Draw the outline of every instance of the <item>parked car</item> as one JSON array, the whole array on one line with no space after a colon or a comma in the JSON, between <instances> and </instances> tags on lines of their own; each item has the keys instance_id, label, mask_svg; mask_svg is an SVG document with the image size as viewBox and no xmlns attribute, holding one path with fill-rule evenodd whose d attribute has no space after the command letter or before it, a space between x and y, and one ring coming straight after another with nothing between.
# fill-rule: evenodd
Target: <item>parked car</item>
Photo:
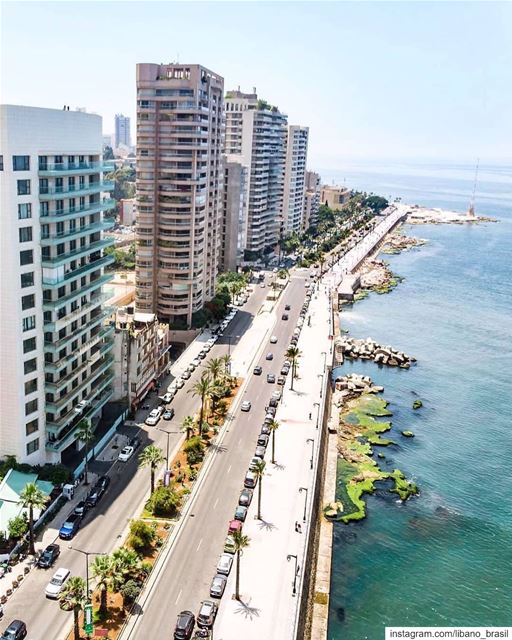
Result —
<instances>
[{"instance_id":1,"label":"parked car","mask_svg":"<svg viewBox=\"0 0 512 640\"><path fill-rule=\"evenodd\" d=\"M277 384L282 386L285 385L286 381L286 380L285 376L282 376L282 375L277 378Z\"/></svg>"},{"instance_id":2,"label":"parked car","mask_svg":"<svg viewBox=\"0 0 512 640\"><path fill-rule=\"evenodd\" d=\"M269 402L269 407L271 408L275 408L278 406L278 402L279 402L277 398L273 397L272 397Z\"/></svg>"},{"instance_id":3,"label":"parked car","mask_svg":"<svg viewBox=\"0 0 512 640\"><path fill-rule=\"evenodd\" d=\"M291 310L291 306L290 304L286 304L285 307L285 311L287 311Z\"/></svg>"},{"instance_id":4,"label":"parked car","mask_svg":"<svg viewBox=\"0 0 512 640\"><path fill-rule=\"evenodd\" d=\"M184 383L183 379L179 378L175 379L176 387L179 389L183 388L184 384Z\"/></svg>"},{"instance_id":5,"label":"parked car","mask_svg":"<svg viewBox=\"0 0 512 640\"><path fill-rule=\"evenodd\" d=\"M102 495L97 487L94 487L89 493L87 497L85 502L87 507L95 507Z\"/></svg>"},{"instance_id":6,"label":"parked car","mask_svg":"<svg viewBox=\"0 0 512 640\"><path fill-rule=\"evenodd\" d=\"M233 561L233 555L227 553L223 553L220 557L217 566L217 573L224 575L229 575Z\"/></svg>"},{"instance_id":7,"label":"parked car","mask_svg":"<svg viewBox=\"0 0 512 640\"><path fill-rule=\"evenodd\" d=\"M105 492L108 487L110 483L110 477L105 475L99 477L96 483L96 487L100 490L102 494Z\"/></svg>"},{"instance_id":8,"label":"parked car","mask_svg":"<svg viewBox=\"0 0 512 640\"><path fill-rule=\"evenodd\" d=\"M187 370L183 372L181 376L183 380L188 380L191 376L191 372Z\"/></svg>"},{"instance_id":9,"label":"parked car","mask_svg":"<svg viewBox=\"0 0 512 640\"><path fill-rule=\"evenodd\" d=\"M289 318L288 314L284 313L283 315L282 313L282 319L283 321L287 321Z\"/></svg>"},{"instance_id":10,"label":"parked car","mask_svg":"<svg viewBox=\"0 0 512 640\"><path fill-rule=\"evenodd\" d=\"M270 342L272 344L276 344L278 342L278 338L274 335L272 337L271 335Z\"/></svg>"},{"instance_id":11,"label":"parked car","mask_svg":"<svg viewBox=\"0 0 512 640\"><path fill-rule=\"evenodd\" d=\"M66 520L62 525L59 531L59 537L62 539L69 540L73 538L78 531L80 526L81 518L78 514L71 513Z\"/></svg>"},{"instance_id":12,"label":"parked car","mask_svg":"<svg viewBox=\"0 0 512 640\"><path fill-rule=\"evenodd\" d=\"M236 531L241 531L243 526L241 521L235 518L235 519L231 520L228 526L228 534L232 534Z\"/></svg>"},{"instance_id":13,"label":"parked car","mask_svg":"<svg viewBox=\"0 0 512 640\"><path fill-rule=\"evenodd\" d=\"M207 350L203 348L203 350L198 354L198 358L202 360L203 359L205 358L207 354Z\"/></svg>"},{"instance_id":14,"label":"parked car","mask_svg":"<svg viewBox=\"0 0 512 640\"><path fill-rule=\"evenodd\" d=\"M171 409L168 409L163 413L162 418L165 420L170 420L174 417L175 413L174 409L173 408L169 408Z\"/></svg>"},{"instance_id":15,"label":"parked car","mask_svg":"<svg viewBox=\"0 0 512 640\"><path fill-rule=\"evenodd\" d=\"M283 365L280 371L280 374L284 376L285 376L288 374L290 367L285 365Z\"/></svg>"},{"instance_id":16,"label":"parked car","mask_svg":"<svg viewBox=\"0 0 512 640\"><path fill-rule=\"evenodd\" d=\"M220 574L216 574L212 580L210 588L210 597L221 598L224 592L227 580L225 576Z\"/></svg>"},{"instance_id":17,"label":"parked car","mask_svg":"<svg viewBox=\"0 0 512 640\"><path fill-rule=\"evenodd\" d=\"M190 640L195 624L195 617L193 613L186 610L179 613L177 619L174 632L174 640Z\"/></svg>"},{"instance_id":18,"label":"parked car","mask_svg":"<svg viewBox=\"0 0 512 640\"><path fill-rule=\"evenodd\" d=\"M1 640L23 640L27 635L27 630L26 625L23 621L15 619L17 620L13 620L5 630L1 637Z\"/></svg>"},{"instance_id":19,"label":"parked car","mask_svg":"<svg viewBox=\"0 0 512 640\"><path fill-rule=\"evenodd\" d=\"M241 405L241 411L246 412L250 411L251 407L252 406L250 401L243 401Z\"/></svg>"},{"instance_id":20,"label":"parked car","mask_svg":"<svg viewBox=\"0 0 512 640\"><path fill-rule=\"evenodd\" d=\"M276 398L279 402L280 398L281 400L282 394L281 390L274 390L272 394L272 398Z\"/></svg>"},{"instance_id":21,"label":"parked car","mask_svg":"<svg viewBox=\"0 0 512 640\"><path fill-rule=\"evenodd\" d=\"M49 598L57 599L65 583L70 575L70 570L66 568L59 568L54 574L46 587L45 592L46 597Z\"/></svg>"},{"instance_id":22,"label":"parked car","mask_svg":"<svg viewBox=\"0 0 512 640\"><path fill-rule=\"evenodd\" d=\"M46 569L51 567L59 556L60 554L60 546L57 544L50 544L44 550L39 557L37 564L40 568L44 568Z\"/></svg>"},{"instance_id":23,"label":"parked car","mask_svg":"<svg viewBox=\"0 0 512 640\"><path fill-rule=\"evenodd\" d=\"M224 547L224 552L227 553L234 554L236 549L234 540L233 536L229 535L228 535L225 540Z\"/></svg>"},{"instance_id":24,"label":"parked car","mask_svg":"<svg viewBox=\"0 0 512 640\"><path fill-rule=\"evenodd\" d=\"M266 360L270 361L273 360L273 353L269 352L266 356Z\"/></svg>"},{"instance_id":25,"label":"parked car","mask_svg":"<svg viewBox=\"0 0 512 640\"><path fill-rule=\"evenodd\" d=\"M253 373L255 375L261 375L263 370L261 366L256 366L255 368L254 366Z\"/></svg>"},{"instance_id":26,"label":"parked car","mask_svg":"<svg viewBox=\"0 0 512 640\"><path fill-rule=\"evenodd\" d=\"M267 382L270 383L275 383L276 379L275 375L270 373L268 374L267 375Z\"/></svg>"},{"instance_id":27,"label":"parked car","mask_svg":"<svg viewBox=\"0 0 512 640\"><path fill-rule=\"evenodd\" d=\"M194 365L195 368L199 367L201 363L199 359L197 358L195 358L192 362L191 364Z\"/></svg>"},{"instance_id":28,"label":"parked car","mask_svg":"<svg viewBox=\"0 0 512 640\"><path fill-rule=\"evenodd\" d=\"M247 512L247 508L246 506L238 505L235 510L234 517L235 519L241 521L239 522L244 522L246 518Z\"/></svg>"},{"instance_id":29,"label":"parked car","mask_svg":"<svg viewBox=\"0 0 512 640\"><path fill-rule=\"evenodd\" d=\"M217 612L217 606L214 602L206 600L202 602L200 610L197 617L197 622L198 626L203 627L209 628L213 626Z\"/></svg>"},{"instance_id":30,"label":"parked car","mask_svg":"<svg viewBox=\"0 0 512 640\"><path fill-rule=\"evenodd\" d=\"M270 430L269 423L266 422L262 425L260 433L263 434L270 434ZM254 461L254 457L253 460L251 461L251 465Z\"/></svg>"},{"instance_id":31,"label":"parked car","mask_svg":"<svg viewBox=\"0 0 512 640\"><path fill-rule=\"evenodd\" d=\"M266 447L268 443L269 437L267 434L260 434L258 437L257 443L259 446L263 446Z\"/></svg>"},{"instance_id":32,"label":"parked car","mask_svg":"<svg viewBox=\"0 0 512 640\"><path fill-rule=\"evenodd\" d=\"M265 455L266 448L263 446L258 445L255 450L255 457L257 457L261 459L263 459Z\"/></svg>"},{"instance_id":33,"label":"parked car","mask_svg":"<svg viewBox=\"0 0 512 640\"><path fill-rule=\"evenodd\" d=\"M135 450L139 447L141 443L141 439L137 436L133 436L135 437L131 438L128 444Z\"/></svg>"},{"instance_id":34,"label":"parked car","mask_svg":"<svg viewBox=\"0 0 512 640\"><path fill-rule=\"evenodd\" d=\"M83 501L78 502L75 507L73 511L74 514L78 515L83 518L88 509L85 500L81 500Z\"/></svg>"},{"instance_id":35,"label":"parked car","mask_svg":"<svg viewBox=\"0 0 512 640\"><path fill-rule=\"evenodd\" d=\"M118 455L118 460L123 462L127 462L132 456L134 452L134 451L133 447L129 446L125 446Z\"/></svg>"},{"instance_id":36,"label":"parked car","mask_svg":"<svg viewBox=\"0 0 512 640\"><path fill-rule=\"evenodd\" d=\"M270 416L275 417L276 411L276 409L277 408L268 406L269 407L265 407L267 416L272 415Z\"/></svg>"},{"instance_id":37,"label":"parked car","mask_svg":"<svg viewBox=\"0 0 512 640\"><path fill-rule=\"evenodd\" d=\"M251 489L245 488L241 491L239 499L239 505L244 506L249 506L252 500L253 492Z\"/></svg>"},{"instance_id":38,"label":"parked car","mask_svg":"<svg viewBox=\"0 0 512 640\"><path fill-rule=\"evenodd\" d=\"M174 396L174 394L170 392L168 392L161 396L160 399L163 404L167 404L171 402Z\"/></svg>"},{"instance_id":39,"label":"parked car","mask_svg":"<svg viewBox=\"0 0 512 640\"><path fill-rule=\"evenodd\" d=\"M155 426L158 422L163 412L161 407L160 407L153 409L148 416L145 421L145 424L149 426Z\"/></svg>"},{"instance_id":40,"label":"parked car","mask_svg":"<svg viewBox=\"0 0 512 640\"><path fill-rule=\"evenodd\" d=\"M248 488L255 488L257 483L257 477L254 471L248 471L246 474L244 481L244 486ZM268 441L268 436L264 435L260 435L260 438L267 438L267 443ZM258 444L261 444L259 440L258 438Z\"/></svg>"}]
</instances>

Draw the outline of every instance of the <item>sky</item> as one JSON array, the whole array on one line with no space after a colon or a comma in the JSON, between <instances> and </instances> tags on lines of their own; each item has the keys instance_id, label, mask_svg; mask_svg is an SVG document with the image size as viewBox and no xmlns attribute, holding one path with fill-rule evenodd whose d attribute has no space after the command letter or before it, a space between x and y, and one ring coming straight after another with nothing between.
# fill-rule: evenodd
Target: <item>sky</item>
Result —
<instances>
[{"instance_id":1,"label":"sky","mask_svg":"<svg viewBox=\"0 0 512 640\"><path fill-rule=\"evenodd\" d=\"M289 123L310 126L309 165L335 168L346 159L371 161L385 158L466 162L512 161L512 2L249 2L95 1L65 2L2 2L0 15L1 41L1 103L60 108L65 104L103 115L103 133L113 132L115 112L132 116L132 139L135 135L135 66L137 62L163 62L200 63L224 77L226 90L239 87L247 92L256 87L259 95L289 115Z\"/></svg>"}]
</instances>

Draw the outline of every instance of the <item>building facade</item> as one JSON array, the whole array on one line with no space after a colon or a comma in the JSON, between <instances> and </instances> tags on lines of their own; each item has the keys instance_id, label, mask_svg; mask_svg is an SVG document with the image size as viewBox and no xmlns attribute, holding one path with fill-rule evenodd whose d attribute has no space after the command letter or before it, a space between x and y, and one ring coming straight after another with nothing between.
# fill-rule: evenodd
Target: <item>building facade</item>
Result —
<instances>
[{"instance_id":1,"label":"building facade","mask_svg":"<svg viewBox=\"0 0 512 640\"><path fill-rule=\"evenodd\" d=\"M121 225L132 226L136 221L136 198L128 198L126 199L121 199L119 202L119 221Z\"/></svg>"},{"instance_id":2,"label":"building facade","mask_svg":"<svg viewBox=\"0 0 512 640\"><path fill-rule=\"evenodd\" d=\"M115 201L103 196L115 186L103 180L103 172L113 169L102 161L101 117L87 113L8 105L0 107L2 169L0 173L1 231L0 274L2 295L0 352L2 361L0 385L0 450L3 455L12 454L21 462L36 464L59 461L77 449L76 434L78 425L85 417L95 426L106 403L112 396L112 329L105 326L106 312L102 307L104 300L102 286L111 278L103 271L114 259L104 255L104 249L113 244L102 235L114 222L103 218L104 211L115 207Z\"/></svg>"},{"instance_id":3,"label":"building facade","mask_svg":"<svg viewBox=\"0 0 512 640\"><path fill-rule=\"evenodd\" d=\"M321 204L323 204L334 210L340 210L343 206L350 198L350 190L347 188L339 186L330 186L324 185L321 189Z\"/></svg>"},{"instance_id":4,"label":"building facade","mask_svg":"<svg viewBox=\"0 0 512 640\"><path fill-rule=\"evenodd\" d=\"M309 128L293 125L289 125L287 133L286 162L283 205L283 216L281 234L284 238L294 233L300 233L303 227L305 191L305 180L309 133Z\"/></svg>"},{"instance_id":5,"label":"building facade","mask_svg":"<svg viewBox=\"0 0 512 640\"><path fill-rule=\"evenodd\" d=\"M305 187L304 210L302 225L302 230L304 231L318 222L318 213L320 205L321 189L321 178L319 174L311 171L306 171L305 178Z\"/></svg>"},{"instance_id":6,"label":"building facade","mask_svg":"<svg viewBox=\"0 0 512 640\"><path fill-rule=\"evenodd\" d=\"M247 259L254 259L279 242L283 206L286 153L287 116L263 100L258 100L255 88L252 94L245 94L238 90L226 93L226 162L238 162L247 169L246 192L247 209L244 239L245 245L239 248L244 251Z\"/></svg>"},{"instance_id":7,"label":"building facade","mask_svg":"<svg viewBox=\"0 0 512 640\"><path fill-rule=\"evenodd\" d=\"M246 243L247 192L246 194L247 168L238 162L225 162L224 169L223 208L222 223L222 232L220 249L219 268L220 272L235 271L243 258L242 248Z\"/></svg>"},{"instance_id":8,"label":"building facade","mask_svg":"<svg viewBox=\"0 0 512 640\"><path fill-rule=\"evenodd\" d=\"M118 149L122 145L128 148L132 147L131 146L130 118L125 116L121 114L115 114L114 148Z\"/></svg>"},{"instance_id":9,"label":"building facade","mask_svg":"<svg viewBox=\"0 0 512 640\"><path fill-rule=\"evenodd\" d=\"M214 295L219 252L222 205L222 156L224 128L223 109L223 78L199 65L179 65L137 64L137 179L136 183L137 219L136 307L140 311L156 313L159 319L180 326L191 326L193 314L201 309Z\"/></svg>"}]
</instances>

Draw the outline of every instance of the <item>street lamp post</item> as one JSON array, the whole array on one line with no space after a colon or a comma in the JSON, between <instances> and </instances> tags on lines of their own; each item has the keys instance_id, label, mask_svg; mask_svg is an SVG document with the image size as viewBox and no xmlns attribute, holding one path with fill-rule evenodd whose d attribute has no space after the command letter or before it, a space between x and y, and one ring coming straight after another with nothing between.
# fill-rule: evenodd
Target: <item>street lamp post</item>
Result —
<instances>
[{"instance_id":1,"label":"street lamp post","mask_svg":"<svg viewBox=\"0 0 512 640\"><path fill-rule=\"evenodd\" d=\"M299 489L299 493L305 492L304 508L303 517L303 521L305 524L306 520L307 502L308 496L308 488L304 487L300 487Z\"/></svg>"},{"instance_id":2,"label":"street lamp post","mask_svg":"<svg viewBox=\"0 0 512 640\"><path fill-rule=\"evenodd\" d=\"M312 405L317 407L316 427L317 430L319 426L319 417L320 403L316 402Z\"/></svg>"},{"instance_id":3,"label":"street lamp post","mask_svg":"<svg viewBox=\"0 0 512 640\"><path fill-rule=\"evenodd\" d=\"M296 579L300 568L298 564L298 562L297 555L292 554L288 554L287 557L287 561L289 561L293 558L295 562L294 569L294 578L293 582L292 595L296 597Z\"/></svg>"},{"instance_id":4,"label":"street lamp post","mask_svg":"<svg viewBox=\"0 0 512 640\"><path fill-rule=\"evenodd\" d=\"M325 352L321 352L321 355L325 356L324 357L324 372L326 367L326 363L327 353Z\"/></svg>"},{"instance_id":5,"label":"street lamp post","mask_svg":"<svg viewBox=\"0 0 512 640\"><path fill-rule=\"evenodd\" d=\"M323 392L323 382L324 374L322 373L323 374L318 374L318 378L321 378L320 397L321 398L322 398Z\"/></svg>"},{"instance_id":6,"label":"street lamp post","mask_svg":"<svg viewBox=\"0 0 512 640\"><path fill-rule=\"evenodd\" d=\"M312 447L310 463L310 468L313 469L314 453L314 439L312 438L308 438L306 441L306 443L311 443Z\"/></svg>"},{"instance_id":7,"label":"street lamp post","mask_svg":"<svg viewBox=\"0 0 512 640\"><path fill-rule=\"evenodd\" d=\"M89 552L73 547L70 543L68 546L69 549L80 553L85 556L86 562L86 599L88 603L90 602L89 579L89 556L108 555L104 552Z\"/></svg>"},{"instance_id":8,"label":"street lamp post","mask_svg":"<svg viewBox=\"0 0 512 640\"><path fill-rule=\"evenodd\" d=\"M172 434L178 434L178 432L174 431L168 431L163 429L159 427L156 427L157 430L162 432L166 434L167 438L166 455L166 469L169 470L169 436Z\"/></svg>"}]
</instances>

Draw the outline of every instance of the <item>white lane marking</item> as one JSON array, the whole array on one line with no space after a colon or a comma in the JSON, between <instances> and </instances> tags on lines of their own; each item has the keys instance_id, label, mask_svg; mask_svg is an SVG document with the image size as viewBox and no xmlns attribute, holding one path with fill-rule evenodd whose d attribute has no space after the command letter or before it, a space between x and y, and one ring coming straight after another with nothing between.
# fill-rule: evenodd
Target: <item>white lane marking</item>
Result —
<instances>
[{"instance_id":1,"label":"white lane marking","mask_svg":"<svg viewBox=\"0 0 512 640\"><path fill-rule=\"evenodd\" d=\"M227 473L228 475L231 469L232 465L231 464L227 470Z\"/></svg>"},{"instance_id":2,"label":"white lane marking","mask_svg":"<svg viewBox=\"0 0 512 640\"><path fill-rule=\"evenodd\" d=\"M203 538L200 539L202 540L200 540L196 549L196 552L198 552L203 540Z\"/></svg>"},{"instance_id":3,"label":"white lane marking","mask_svg":"<svg viewBox=\"0 0 512 640\"><path fill-rule=\"evenodd\" d=\"M219 499L220 498L217 498L213 506L213 509L215 509L218 503Z\"/></svg>"},{"instance_id":4,"label":"white lane marking","mask_svg":"<svg viewBox=\"0 0 512 640\"><path fill-rule=\"evenodd\" d=\"M182 589L180 589L179 593L176 599L175 604L177 604L180 598L182 593Z\"/></svg>"}]
</instances>

